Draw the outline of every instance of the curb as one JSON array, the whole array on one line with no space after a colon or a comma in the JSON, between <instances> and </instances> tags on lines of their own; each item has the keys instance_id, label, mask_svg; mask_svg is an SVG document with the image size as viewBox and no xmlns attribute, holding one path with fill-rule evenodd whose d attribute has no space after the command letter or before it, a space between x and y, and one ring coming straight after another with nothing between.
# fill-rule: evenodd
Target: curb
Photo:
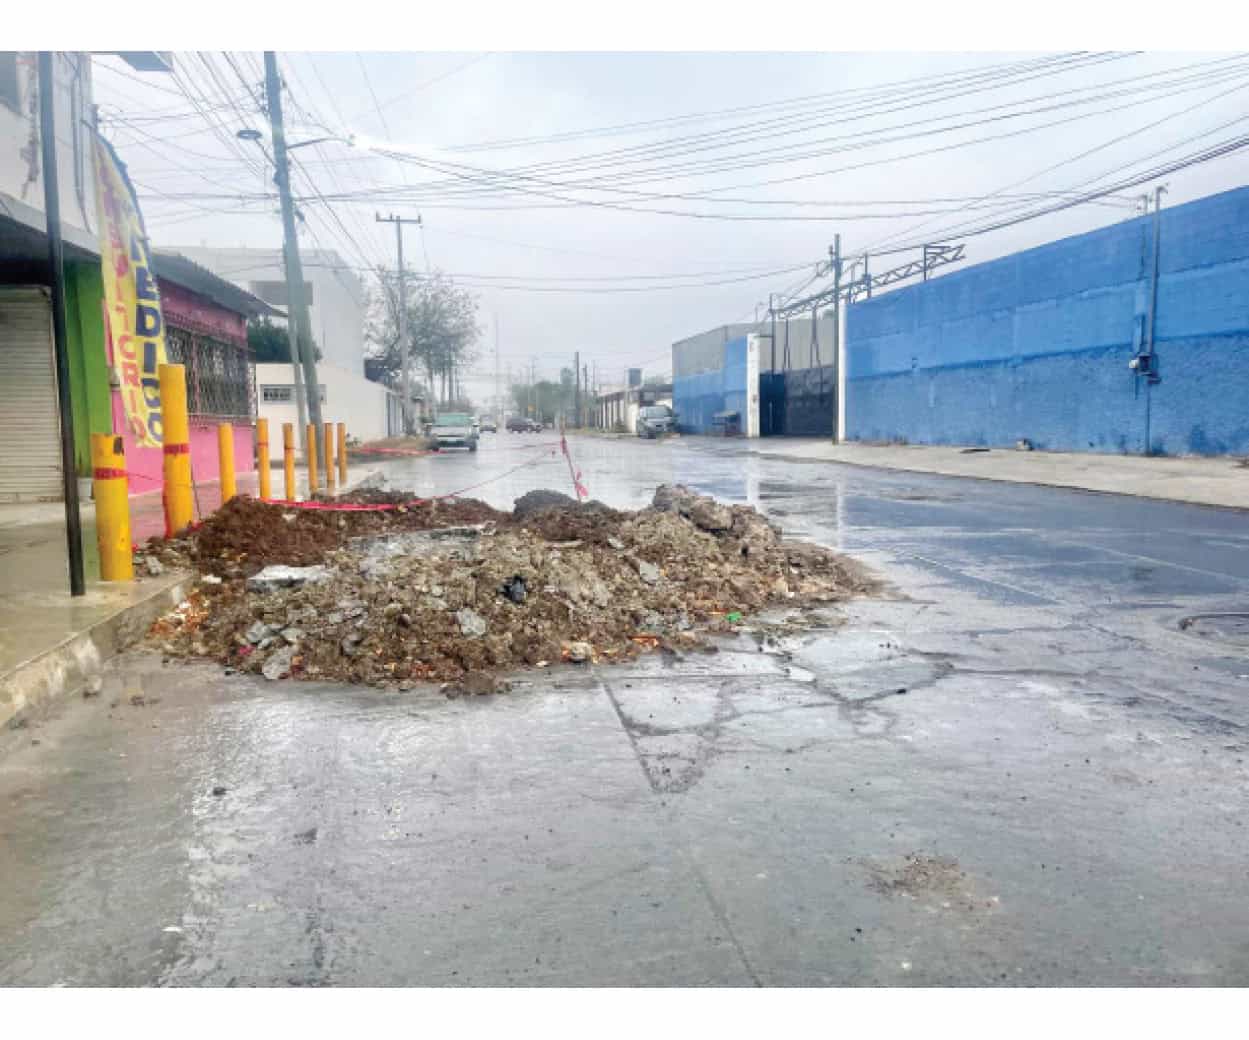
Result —
<instances>
[{"instance_id":1,"label":"curb","mask_svg":"<svg viewBox=\"0 0 1249 1040\"><path fill-rule=\"evenodd\" d=\"M151 623L185 599L192 579L187 573L178 573L167 578L142 599L121 608L82 631L75 633L53 647L27 660L0 676L0 723L12 729L30 719L44 716L60 698L85 690L93 679L99 678L107 661L143 637Z\"/></svg>"}]
</instances>

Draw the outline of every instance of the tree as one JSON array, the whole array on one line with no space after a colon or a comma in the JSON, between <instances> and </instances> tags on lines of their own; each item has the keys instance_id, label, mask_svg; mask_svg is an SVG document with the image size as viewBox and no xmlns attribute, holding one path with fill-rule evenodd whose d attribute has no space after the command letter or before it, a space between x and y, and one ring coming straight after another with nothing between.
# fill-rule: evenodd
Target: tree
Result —
<instances>
[{"instance_id":1,"label":"tree","mask_svg":"<svg viewBox=\"0 0 1249 1040\"><path fill-rule=\"evenodd\" d=\"M249 318L247 326L248 345L251 351L255 363L287 363L291 362L289 336L287 326L275 323L267 316ZM314 358L319 362L322 357L321 350L313 341Z\"/></svg>"},{"instance_id":2,"label":"tree","mask_svg":"<svg viewBox=\"0 0 1249 1040\"><path fill-rule=\"evenodd\" d=\"M532 384L512 384L511 394L518 413L553 423L560 414L568 415L571 411L571 384L559 383L546 380L540 380Z\"/></svg>"},{"instance_id":3,"label":"tree","mask_svg":"<svg viewBox=\"0 0 1249 1040\"><path fill-rule=\"evenodd\" d=\"M477 321L478 301L473 293L456 285L447 275L437 271L427 275L408 273L406 281L408 342L406 346L414 378L414 388L422 379L429 394L443 404L466 401L467 397L461 382L462 374L476 358L475 347L482 333ZM398 342L399 290L397 273L379 269L375 285L370 293L366 331L371 357L377 359L391 386L398 386L401 377L404 348Z\"/></svg>"}]
</instances>

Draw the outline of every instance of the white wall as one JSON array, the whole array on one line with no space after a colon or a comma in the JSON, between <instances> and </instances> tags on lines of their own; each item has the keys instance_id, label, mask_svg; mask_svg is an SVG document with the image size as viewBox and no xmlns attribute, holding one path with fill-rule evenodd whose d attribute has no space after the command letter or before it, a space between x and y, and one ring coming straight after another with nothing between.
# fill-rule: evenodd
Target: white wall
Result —
<instances>
[{"instance_id":1,"label":"white wall","mask_svg":"<svg viewBox=\"0 0 1249 1040\"><path fill-rule=\"evenodd\" d=\"M394 414L396 409L387 405L387 397L394 396L386 387L331 364L320 362L317 366L318 379L323 390L322 417L324 422L346 422L348 438L364 441L381 439L399 431L388 429L388 413ZM288 403L265 402L264 386L293 387L293 373L291 364L256 364L255 373L258 416L269 420L271 445L279 446L282 423L298 423L297 409L293 395Z\"/></svg>"},{"instance_id":2,"label":"white wall","mask_svg":"<svg viewBox=\"0 0 1249 1040\"><path fill-rule=\"evenodd\" d=\"M91 62L87 54L76 52L61 52L54 55L53 72L56 102L54 115L57 143L57 165L62 223L68 226L67 237L74 229L96 235L91 131L81 122L92 118ZM20 102L17 109L0 99L0 192L43 212L44 206L41 151L37 97L37 52L27 51L17 53ZM23 149L34 149L29 158L21 154ZM29 181L30 174L36 171L37 175Z\"/></svg>"},{"instance_id":3,"label":"white wall","mask_svg":"<svg viewBox=\"0 0 1249 1040\"><path fill-rule=\"evenodd\" d=\"M363 377L365 305L365 293L360 281L335 252L300 249L305 282L312 284L313 299L309 309L312 334L325 361ZM254 282L285 282L285 272L281 249L225 248L175 245L161 247L180 253L247 291L255 293Z\"/></svg>"}]
</instances>

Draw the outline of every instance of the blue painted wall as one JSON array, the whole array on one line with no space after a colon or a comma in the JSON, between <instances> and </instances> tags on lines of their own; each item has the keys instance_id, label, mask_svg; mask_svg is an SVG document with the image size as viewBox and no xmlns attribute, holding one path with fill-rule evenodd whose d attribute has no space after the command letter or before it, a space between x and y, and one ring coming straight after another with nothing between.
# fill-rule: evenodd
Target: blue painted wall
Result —
<instances>
[{"instance_id":1,"label":"blue painted wall","mask_svg":"<svg viewBox=\"0 0 1249 1040\"><path fill-rule=\"evenodd\" d=\"M707 433L712 432L712 419L715 413L723 411L736 411L744 417L746 408L747 339L739 337L724 343L720 368L696 374L676 377L673 384L673 406L678 418L678 427L682 432Z\"/></svg>"},{"instance_id":2,"label":"blue painted wall","mask_svg":"<svg viewBox=\"0 0 1249 1040\"><path fill-rule=\"evenodd\" d=\"M846 429L848 439L917 443L1008 446L1025 437L1042 450L1140 452L1145 449L1146 397L1149 393L1149 438L1156 453L1249 453L1249 187L1163 210L1155 349L1162 382L1149 389L1128 367L1144 329L1152 254L1152 215L1022 252L850 306L846 317L847 371Z\"/></svg>"}]
</instances>

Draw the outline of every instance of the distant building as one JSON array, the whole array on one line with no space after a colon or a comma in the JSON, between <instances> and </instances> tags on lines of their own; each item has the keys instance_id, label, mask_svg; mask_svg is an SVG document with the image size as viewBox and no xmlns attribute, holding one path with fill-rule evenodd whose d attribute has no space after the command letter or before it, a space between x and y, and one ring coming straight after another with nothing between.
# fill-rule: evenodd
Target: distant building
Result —
<instances>
[{"instance_id":1,"label":"distant building","mask_svg":"<svg viewBox=\"0 0 1249 1040\"><path fill-rule=\"evenodd\" d=\"M364 353L364 331L367 297L359 278L334 251L300 249L313 338L321 354L317 367L324 421L344 422L352 439L373 440L400 433L402 427L400 399L396 392L368 375ZM195 247L177 247L179 253L194 260L275 307L281 308L284 323L287 299L282 249ZM257 413L278 430L283 422L297 422L293 369L289 363L256 364Z\"/></svg>"}]
</instances>

